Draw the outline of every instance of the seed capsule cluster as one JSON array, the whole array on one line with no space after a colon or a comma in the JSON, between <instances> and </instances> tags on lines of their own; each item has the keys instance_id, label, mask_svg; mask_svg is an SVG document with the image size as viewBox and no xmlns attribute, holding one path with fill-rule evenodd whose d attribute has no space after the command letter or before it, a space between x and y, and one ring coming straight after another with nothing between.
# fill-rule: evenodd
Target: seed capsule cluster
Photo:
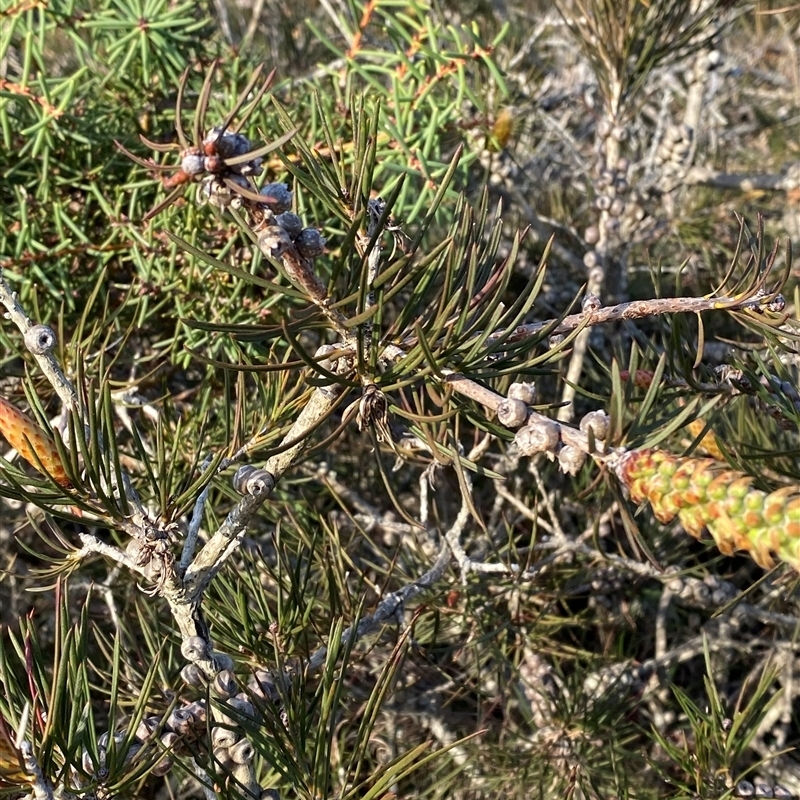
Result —
<instances>
[{"instance_id":1,"label":"seed capsule cluster","mask_svg":"<svg viewBox=\"0 0 800 800\"><path fill-rule=\"evenodd\" d=\"M737 783L735 787L733 796L739 798L774 798L774 800L793 800L797 796L788 789L778 784L770 784L763 782L759 782L753 783L746 780L742 780Z\"/></svg>"},{"instance_id":2,"label":"seed capsule cluster","mask_svg":"<svg viewBox=\"0 0 800 800\"><path fill-rule=\"evenodd\" d=\"M531 456L543 452L548 458L557 460L561 472L574 476L580 471L587 459L587 451L573 444L562 442L561 427L558 422L538 415L532 415L527 423L517 431L513 443L518 453L524 456ZM606 440L611 422L604 411L594 411L584 416L580 424L581 431L588 434L590 429L595 440L599 442Z\"/></svg>"}]
</instances>

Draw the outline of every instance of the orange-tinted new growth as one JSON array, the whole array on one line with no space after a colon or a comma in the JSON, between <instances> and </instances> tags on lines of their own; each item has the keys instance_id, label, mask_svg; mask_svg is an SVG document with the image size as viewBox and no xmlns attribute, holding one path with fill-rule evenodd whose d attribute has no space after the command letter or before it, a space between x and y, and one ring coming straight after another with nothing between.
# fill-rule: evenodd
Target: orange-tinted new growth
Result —
<instances>
[{"instance_id":1,"label":"orange-tinted new growth","mask_svg":"<svg viewBox=\"0 0 800 800\"><path fill-rule=\"evenodd\" d=\"M61 486L69 488L71 484L52 438L40 426L0 396L0 433L17 452L36 469L43 470Z\"/></svg>"}]
</instances>

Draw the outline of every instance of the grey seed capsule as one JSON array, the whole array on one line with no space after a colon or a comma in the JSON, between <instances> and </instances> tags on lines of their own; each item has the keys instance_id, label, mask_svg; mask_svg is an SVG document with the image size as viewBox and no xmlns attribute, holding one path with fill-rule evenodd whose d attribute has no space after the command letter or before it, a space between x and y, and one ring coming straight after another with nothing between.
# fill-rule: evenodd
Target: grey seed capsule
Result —
<instances>
[{"instance_id":1,"label":"grey seed capsule","mask_svg":"<svg viewBox=\"0 0 800 800\"><path fill-rule=\"evenodd\" d=\"M227 728L219 727L212 728L211 736L213 748L221 747L230 748L240 739L239 735L234 731Z\"/></svg>"},{"instance_id":2,"label":"grey seed capsule","mask_svg":"<svg viewBox=\"0 0 800 800\"><path fill-rule=\"evenodd\" d=\"M628 137L628 129L624 126L618 125L613 128L611 134L612 138L619 142L627 141Z\"/></svg>"},{"instance_id":3,"label":"grey seed capsule","mask_svg":"<svg viewBox=\"0 0 800 800\"><path fill-rule=\"evenodd\" d=\"M229 698L226 702L226 704L237 712L240 717L245 717L254 718L256 714L255 706L250 701L246 694L240 693L233 697Z\"/></svg>"},{"instance_id":4,"label":"grey seed capsule","mask_svg":"<svg viewBox=\"0 0 800 800\"><path fill-rule=\"evenodd\" d=\"M664 141L673 142L680 142L683 138L683 132L680 125L670 125L666 130L664 136Z\"/></svg>"},{"instance_id":5,"label":"grey seed capsule","mask_svg":"<svg viewBox=\"0 0 800 800\"><path fill-rule=\"evenodd\" d=\"M527 418L528 412L526 404L520 400L505 398L499 405L497 409L497 418L500 423L507 427L515 428L523 424Z\"/></svg>"},{"instance_id":6,"label":"grey seed capsule","mask_svg":"<svg viewBox=\"0 0 800 800\"><path fill-rule=\"evenodd\" d=\"M599 239L599 229L593 225L586 228L584 235L584 239L587 244L595 244Z\"/></svg>"},{"instance_id":7,"label":"grey seed capsule","mask_svg":"<svg viewBox=\"0 0 800 800\"><path fill-rule=\"evenodd\" d=\"M672 152L672 143L664 141L659 146L656 151L655 158L655 162L660 165L663 164L670 159Z\"/></svg>"},{"instance_id":8,"label":"grey seed capsule","mask_svg":"<svg viewBox=\"0 0 800 800\"><path fill-rule=\"evenodd\" d=\"M230 748L230 757L233 762L237 764L247 764L255 757L255 750L252 744L246 739L242 739Z\"/></svg>"},{"instance_id":9,"label":"grey seed capsule","mask_svg":"<svg viewBox=\"0 0 800 800\"><path fill-rule=\"evenodd\" d=\"M263 186L260 191L260 194L271 199L269 206L272 212L277 215L281 214L290 210L292 204L293 194L288 188L287 184L278 182L280 183L270 183Z\"/></svg>"},{"instance_id":10,"label":"grey seed capsule","mask_svg":"<svg viewBox=\"0 0 800 800\"><path fill-rule=\"evenodd\" d=\"M542 452L552 452L560 440L560 426L552 420L537 420L518 430L514 438L514 443L523 456L528 456Z\"/></svg>"},{"instance_id":11,"label":"grey seed capsule","mask_svg":"<svg viewBox=\"0 0 800 800\"><path fill-rule=\"evenodd\" d=\"M601 139L605 139L609 137L612 133L613 127L612 123L606 119L603 119L598 122L597 127L597 134Z\"/></svg>"},{"instance_id":12,"label":"grey seed capsule","mask_svg":"<svg viewBox=\"0 0 800 800\"><path fill-rule=\"evenodd\" d=\"M320 256L324 252L326 240L316 228L305 228L299 235L296 240L296 245L300 254L306 258L314 258Z\"/></svg>"},{"instance_id":13,"label":"grey seed capsule","mask_svg":"<svg viewBox=\"0 0 800 800\"><path fill-rule=\"evenodd\" d=\"M193 715L184 708L174 708L170 714L166 723L167 728L180 735L186 735L191 731L195 723Z\"/></svg>"},{"instance_id":14,"label":"grey seed capsule","mask_svg":"<svg viewBox=\"0 0 800 800\"><path fill-rule=\"evenodd\" d=\"M151 768L150 772L153 776L162 777L168 774L174 766L174 760L169 757L164 757Z\"/></svg>"},{"instance_id":15,"label":"grey seed capsule","mask_svg":"<svg viewBox=\"0 0 800 800\"><path fill-rule=\"evenodd\" d=\"M609 212L612 216L617 217L621 216L625 210L625 202L620 198L618 197L613 200L609 209Z\"/></svg>"},{"instance_id":16,"label":"grey seed capsule","mask_svg":"<svg viewBox=\"0 0 800 800\"><path fill-rule=\"evenodd\" d=\"M184 155L181 160L181 170L189 175L194 176L204 171L205 167L205 161L204 157L201 153L191 152Z\"/></svg>"},{"instance_id":17,"label":"grey seed capsule","mask_svg":"<svg viewBox=\"0 0 800 800\"><path fill-rule=\"evenodd\" d=\"M292 239L285 229L277 225L268 225L258 233L258 245L260 250L269 257L275 258L279 256L291 247L292 243Z\"/></svg>"},{"instance_id":18,"label":"grey seed capsule","mask_svg":"<svg viewBox=\"0 0 800 800\"><path fill-rule=\"evenodd\" d=\"M198 700L186 705L185 709L192 715L196 722L201 723L205 722L207 715L207 711L204 700Z\"/></svg>"},{"instance_id":19,"label":"grey seed capsule","mask_svg":"<svg viewBox=\"0 0 800 800\"><path fill-rule=\"evenodd\" d=\"M220 746L213 749L213 754L214 760L223 766L231 765L232 761L230 755L230 748L227 746Z\"/></svg>"},{"instance_id":20,"label":"grey seed capsule","mask_svg":"<svg viewBox=\"0 0 800 800\"><path fill-rule=\"evenodd\" d=\"M276 224L285 230L289 235L293 239L300 235L304 228L304 223L300 216L291 212L285 212L276 216L274 220Z\"/></svg>"},{"instance_id":21,"label":"grey seed capsule","mask_svg":"<svg viewBox=\"0 0 800 800\"><path fill-rule=\"evenodd\" d=\"M587 293L582 302L582 311L585 313L591 313L597 311L602 307L602 303L599 297L591 293Z\"/></svg>"},{"instance_id":22,"label":"grey seed capsule","mask_svg":"<svg viewBox=\"0 0 800 800\"><path fill-rule=\"evenodd\" d=\"M595 205L599 210L604 211L608 210L610 208L612 201L611 197L606 195L599 195L595 200Z\"/></svg>"},{"instance_id":23,"label":"grey seed capsule","mask_svg":"<svg viewBox=\"0 0 800 800\"><path fill-rule=\"evenodd\" d=\"M629 169L630 163L629 159L625 157L620 157L616 164L616 170L624 176L628 169Z\"/></svg>"},{"instance_id":24,"label":"grey seed capsule","mask_svg":"<svg viewBox=\"0 0 800 800\"><path fill-rule=\"evenodd\" d=\"M181 669L181 676L185 683L192 686L200 688L204 687L206 683L205 673L194 663L188 663Z\"/></svg>"},{"instance_id":25,"label":"grey seed capsule","mask_svg":"<svg viewBox=\"0 0 800 800\"><path fill-rule=\"evenodd\" d=\"M232 482L234 487L239 493L260 496L270 493L274 487L275 483L273 476L265 470L256 468L251 465L244 465L235 473Z\"/></svg>"},{"instance_id":26,"label":"grey seed capsule","mask_svg":"<svg viewBox=\"0 0 800 800\"><path fill-rule=\"evenodd\" d=\"M214 664L218 671L225 670L234 671L235 666L233 658L228 653L214 653L213 659Z\"/></svg>"},{"instance_id":27,"label":"grey seed capsule","mask_svg":"<svg viewBox=\"0 0 800 800\"><path fill-rule=\"evenodd\" d=\"M579 472L586 460L586 453L571 445L565 445L559 450L558 457L559 467L561 471L570 475L575 476Z\"/></svg>"},{"instance_id":28,"label":"grey seed capsule","mask_svg":"<svg viewBox=\"0 0 800 800\"><path fill-rule=\"evenodd\" d=\"M630 190L630 186L627 180L623 178L620 178L615 181L614 187L615 191L618 195L622 195L626 194Z\"/></svg>"},{"instance_id":29,"label":"grey seed capsule","mask_svg":"<svg viewBox=\"0 0 800 800\"><path fill-rule=\"evenodd\" d=\"M791 800L794 796L790 790L776 783L773 788L773 797L777 800Z\"/></svg>"},{"instance_id":30,"label":"grey seed capsule","mask_svg":"<svg viewBox=\"0 0 800 800\"><path fill-rule=\"evenodd\" d=\"M610 234L615 234L619 231L620 227L620 220L616 217L609 217L604 223L605 230Z\"/></svg>"},{"instance_id":31,"label":"grey seed capsule","mask_svg":"<svg viewBox=\"0 0 800 800\"><path fill-rule=\"evenodd\" d=\"M179 738L177 734L171 731L166 731L161 735L160 740L164 748L169 749L174 747L178 741Z\"/></svg>"},{"instance_id":32,"label":"grey seed capsule","mask_svg":"<svg viewBox=\"0 0 800 800\"><path fill-rule=\"evenodd\" d=\"M273 677L269 671L258 669L251 677L248 681L248 688L251 692L255 696L275 702L280 701L280 694L275 684Z\"/></svg>"},{"instance_id":33,"label":"grey seed capsule","mask_svg":"<svg viewBox=\"0 0 800 800\"><path fill-rule=\"evenodd\" d=\"M593 431L595 438L602 441L607 437L610 424L610 418L603 410L597 410L588 413L580 420L580 430L588 435L590 429Z\"/></svg>"},{"instance_id":34,"label":"grey seed capsule","mask_svg":"<svg viewBox=\"0 0 800 800\"><path fill-rule=\"evenodd\" d=\"M209 650L207 642L201 636L191 636L184 639L181 645L181 652L184 658L191 662L196 662L207 658L209 654Z\"/></svg>"},{"instance_id":35,"label":"grey seed capsule","mask_svg":"<svg viewBox=\"0 0 800 800\"><path fill-rule=\"evenodd\" d=\"M755 797L762 798L773 798L774 796L773 787L767 784L760 783L755 785Z\"/></svg>"},{"instance_id":36,"label":"grey seed capsule","mask_svg":"<svg viewBox=\"0 0 800 800\"><path fill-rule=\"evenodd\" d=\"M614 173L606 169L601 172L597 182L597 185L602 188L610 186L613 182L615 177Z\"/></svg>"},{"instance_id":37,"label":"grey seed capsule","mask_svg":"<svg viewBox=\"0 0 800 800\"><path fill-rule=\"evenodd\" d=\"M51 352L55 347L57 342L55 332L48 326L39 324L31 327L24 333L24 342L27 349L34 355L44 355Z\"/></svg>"},{"instance_id":38,"label":"grey seed capsule","mask_svg":"<svg viewBox=\"0 0 800 800\"><path fill-rule=\"evenodd\" d=\"M588 268L592 268L596 266L599 262L599 256L597 252L593 250L590 250L585 253L583 257L583 261L584 265Z\"/></svg>"},{"instance_id":39,"label":"grey seed capsule","mask_svg":"<svg viewBox=\"0 0 800 800\"><path fill-rule=\"evenodd\" d=\"M229 670L222 670L215 675L211 684L211 688L215 695L221 698L229 698L238 693L239 687L234 673Z\"/></svg>"},{"instance_id":40,"label":"grey seed capsule","mask_svg":"<svg viewBox=\"0 0 800 800\"><path fill-rule=\"evenodd\" d=\"M515 382L510 385L507 394L509 399L519 400L528 405L534 404L536 397L535 382Z\"/></svg>"},{"instance_id":41,"label":"grey seed capsule","mask_svg":"<svg viewBox=\"0 0 800 800\"><path fill-rule=\"evenodd\" d=\"M159 723L158 717L147 717L140 722L136 729L135 736L139 742L147 742L158 727Z\"/></svg>"}]
</instances>

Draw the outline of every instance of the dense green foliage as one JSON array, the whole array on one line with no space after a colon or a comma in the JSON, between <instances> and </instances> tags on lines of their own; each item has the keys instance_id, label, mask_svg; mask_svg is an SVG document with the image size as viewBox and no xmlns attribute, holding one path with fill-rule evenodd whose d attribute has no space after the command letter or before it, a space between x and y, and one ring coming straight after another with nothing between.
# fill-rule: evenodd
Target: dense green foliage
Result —
<instances>
[{"instance_id":1,"label":"dense green foliage","mask_svg":"<svg viewBox=\"0 0 800 800\"><path fill-rule=\"evenodd\" d=\"M770 492L799 482L797 307L786 231L793 231L800 184L792 169L800 106L796 67L798 11L672 0L476 3L385 0L282 4L0 0L0 269L29 316L57 331L56 360L76 389L81 413L69 415L11 318L0 323L0 396L53 435L68 481L0 451L0 793L18 797L31 789L12 753L26 737L56 796L247 796L248 789L214 746L210 709L254 746L255 795L312 798L449 797L724 798L756 779L800 792L795 682L798 577L786 564L763 570L742 554L728 557L632 504L600 457L564 475L553 458L520 454L512 424L475 387L506 397L520 382L536 382L535 410L568 426L596 408L611 415L607 447L662 447L675 454L708 452ZM287 452L285 470L201 596L213 648L232 657L243 687L263 668L274 676L273 696L247 688L250 706L231 711L214 691L186 680L186 637L165 575L174 563L185 578L184 543L195 524L204 543L242 509L240 464L275 465ZM263 245L275 219L245 196L222 210L195 180L163 204L187 143L199 146L233 110L231 125L265 153L256 185L287 183L303 227L327 239L299 276L281 249ZM136 504L127 480L168 548L164 571L143 575ZM206 700L208 727L168 741L175 709ZM653 304L602 326L590 315L614 302L676 297L667 312ZM289 431L325 391L333 399L303 432L305 448L294 455ZM704 314L685 313L692 298L710 297Z\"/></svg>"}]
</instances>

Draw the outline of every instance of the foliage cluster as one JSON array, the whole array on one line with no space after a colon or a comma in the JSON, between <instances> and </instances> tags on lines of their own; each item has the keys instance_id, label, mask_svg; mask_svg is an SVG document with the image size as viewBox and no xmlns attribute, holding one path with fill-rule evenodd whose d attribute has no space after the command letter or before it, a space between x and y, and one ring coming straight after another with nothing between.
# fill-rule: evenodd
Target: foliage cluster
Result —
<instances>
[{"instance_id":1,"label":"foliage cluster","mask_svg":"<svg viewBox=\"0 0 800 800\"><path fill-rule=\"evenodd\" d=\"M785 543L751 543L727 517L715 523L762 564L686 536L712 524L687 506L707 499L691 485L625 484L624 455L661 448L699 475L725 475L724 499L778 498L791 523L798 480L797 296L790 247L770 248L797 224L798 11L762 1L745 9L720 0L561 0L556 4L364 0L296 4L91 0L0 0L0 270L17 295L0 294L9 313L0 328L1 417L19 433L0 463L0 791L10 796L407 797L724 798L757 790L800 794L796 708L797 579ZM211 127L228 123L260 148L243 192L241 160L169 191L188 145L217 158L221 139L205 151ZM32 348L21 311L56 332L56 350ZM555 431L560 451L526 452L520 433ZM607 411L606 429L576 422L595 410ZM277 74L262 96L262 63ZM264 184L272 206L247 195Z\"/></svg>"}]
</instances>

